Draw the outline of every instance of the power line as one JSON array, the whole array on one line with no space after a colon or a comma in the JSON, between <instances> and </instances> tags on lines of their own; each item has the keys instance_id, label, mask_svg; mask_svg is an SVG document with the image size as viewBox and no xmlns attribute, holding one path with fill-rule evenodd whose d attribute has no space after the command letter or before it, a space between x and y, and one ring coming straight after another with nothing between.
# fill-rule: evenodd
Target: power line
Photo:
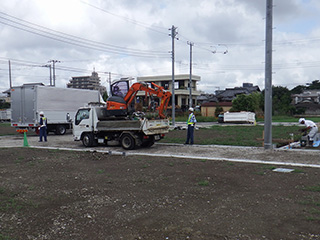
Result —
<instances>
[{"instance_id":1,"label":"power line","mask_svg":"<svg viewBox=\"0 0 320 240\"><path fill-rule=\"evenodd\" d=\"M81 3L91 7L95 9L103 12L121 19L125 21L133 24L147 29L151 31L153 31L164 35L168 35L167 34L166 32L162 32L155 29L154 28L156 27L162 30L167 30L166 28L157 26L150 27L150 26L140 21L139 21L126 17L113 13L112 12L101 8L86 2L81 0L79 0Z\"/></svg>"},{"instance_id":2,"label":"power line","mask_svg":"<svg viewBox=\"0 0 320 240\"><path fill-rule=\"evenodd\" d=\"M0 23L4 24L8 26L34 34L54 40L70 44L81 47L100 51L113 53L118 54L124 54L132 56L141 57L156 57L160 58L164 57L168 59L169 55L167 52L157 51L153 51L137 49L132 49L120 46L112 45L90 40L61 32L50 29L21 19L2 12L0 12Z\"/></svg>"}]
</instances>

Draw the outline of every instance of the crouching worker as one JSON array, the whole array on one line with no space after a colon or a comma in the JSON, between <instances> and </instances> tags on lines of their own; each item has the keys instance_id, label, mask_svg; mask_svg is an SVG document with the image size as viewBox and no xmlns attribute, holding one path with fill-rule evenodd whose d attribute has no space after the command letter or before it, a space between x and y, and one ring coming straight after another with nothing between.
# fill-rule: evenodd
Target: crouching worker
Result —
<instances>
[{"instance_id":1,"label":"crouching worker","mask_svg":"<svg viewBox=\"0 0 320 240\"><path fill-rule=\"evenodd\" d=\"M47 120L45 116L44 118L44 114L42 111L38 114L40 115L40 119L39 124L40 124L39 128L40 132L40 137L39 142L42 142L43 137L44 139L44 141L47 142Z\"/></svg>"},{"instance_id":2,"label":"crouching worker","mask_svg":"<svg viewBox=\"0 0 320 240\"><path fill-rule=\"evenodd\" d=\"M313 141L313 139L318 132L318 128L316 124L313 121L309 120L305 120L304 118L300 118L299 121L300 124L304 124L305 126L305 128L299 130L302 132L304 132L309 131L308 135L309 141Z\"/></svg>"}]
</instances>

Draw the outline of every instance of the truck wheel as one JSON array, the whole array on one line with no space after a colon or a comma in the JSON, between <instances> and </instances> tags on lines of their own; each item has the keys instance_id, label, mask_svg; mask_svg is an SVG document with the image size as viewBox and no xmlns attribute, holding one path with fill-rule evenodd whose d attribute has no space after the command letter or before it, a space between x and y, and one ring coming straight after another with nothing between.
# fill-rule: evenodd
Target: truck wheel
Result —
<instances>
[{"instance_id":1,"label":"truck wheel","mask_svg":"<svg viewBox=\"0 0 320 240\"><path fill-rule=\"evenodd\" d=\"M94 143L94 139L92 134L90 133L85 133L82 139L82 142L85 147L92 147Z\"/></svg>"},{"instance_id":2,"label":"truck wheel","mask_svg":"<svg viewBox=\"0 0 320 240\"><path fill-rule=\"evenodd\" d=\"M66 127L63 125L58 125L56 128L56 132L55 130L56 135L64 135L66 132Z\"/></svg>"},{"instance_id":3,"label":"truck wheel","mask_svg":"<svg viewBox=\"0 0 320 240\"><path fill-rule=\"evenodd\" d=\"M127 150L131 150L135 148L135 140L131 135L127 133L128 134L123 134L120 141L123 148Z\"/></svg>"}]
</instances>

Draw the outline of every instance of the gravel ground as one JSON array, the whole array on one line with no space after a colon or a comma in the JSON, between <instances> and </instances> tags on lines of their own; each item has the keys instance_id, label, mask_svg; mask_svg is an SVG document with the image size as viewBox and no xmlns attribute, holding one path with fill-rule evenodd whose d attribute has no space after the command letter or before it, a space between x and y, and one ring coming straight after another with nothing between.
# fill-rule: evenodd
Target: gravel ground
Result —
<instances>
[{"instance_id":1,"label":"gravel ground","mask_svg":"<svg viewBox=\"0 0 320 240\"><path fill-rule=\"evenodd\" d=\"M84 148L81 142L74 142L71 133L64 136L48 135L48 142L39 143L37 136L27 136L29 147L23 147L24 142L23 135L0 136L0 239L57 239L61 240L78 239L123 239L127 240L150 239L198 240L203 239L213 240L220 239L320 239L320 192L319 151L297 150L264 150L264 148L185 145L157 143L150 148L125 151L119 146L101 146L93 148ZM274 168L292 169L291 173L274 172Z\"/></svg>"}]
</instances>

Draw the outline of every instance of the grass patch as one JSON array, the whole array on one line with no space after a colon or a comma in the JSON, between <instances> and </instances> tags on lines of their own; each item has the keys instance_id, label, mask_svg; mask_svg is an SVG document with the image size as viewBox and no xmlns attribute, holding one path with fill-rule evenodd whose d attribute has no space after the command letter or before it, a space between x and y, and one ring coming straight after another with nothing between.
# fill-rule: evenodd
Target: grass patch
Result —
<instances>
[{"instance_id":1,"label":"grass patch","mask_svg":"<svg viewBox=\"0 0 320 240\"><path fill-rule=\"evenodd\" d=\"M2 234L1 232L0 234L0 240L13 240L15 239L10 237L10 236Z\"/></svg>"},{"instance_id":2,"label":"grass patch","mask_svg":"<svg viewBox=\"0 0 320 240\"><path fill-rule=\"evenodd\" d=\"M272 116L272 121L275 122L298 122L298 118L290 116ZM320 122L320 118L318 117L308 117L308 120L311 120L315 122ZM263 121L263 119L258 119L259 121Z\"/></svg>"},{"instance_id":3,"label":"grass patch","mask_svg":"<svg viewBox=\"0 0 320 240\"><path fill-rule=\"evenodd\" d=\"M320 217L317 217L309 216L305 218L309 221L320 221Z\"/></svg>"},{"instance_id":4,"label":"grass patch","mask_svg":"<svg viewBox=\"0 0 320 240\"><path fill-rule=\"evenodd\" d=\"M141 167L143 168L144 168L144 169L149 167L149 165L145 164Z\"/></svg>"},{"instance_id":5,"label":"grass patch","mask_svg":"<svg viewBox=\"0 0 320 240\"><path fill-rule=\"evenodd\" d=\"M305 187L304 190L314 192L320 192L320 184L318 185Z\"/></svg>"},{"instance_id":6,"label":"grass patch","mask_svg":"<svg viewBox=\"0 0 320 240\"><path fill-rule=\"evenodd\" d=\"M303 200L298 203L302 205L316 206L320 207L320 201L317 201L313 199L305 199L307 200Z\"/></svg>"},{"instance_id":7,"label":"grass patch","mask_svg":"<svg viewBox=\"0 0 320 240\"><path fill-rule=\"evenodd\" d=\"M272 122L293 122L297 123L299 118L291 116L272 116ZM217 118L212 116L208 117L198 115L200 114L196 112L196 116L197 122L217 122ZM188 113L184 113L183 115L175 117L175 121L180 122L186 122L188 115ZM311 120L315 122L320 122L320 117L308 117L308 120ZM257 118L257 122L264 122L264 119L262 118Z\"/></svg>"},{"instance_id":8,"label":"grass patch","mask_svg":"<svg viewBox=\"0 0 320 240\"><path fill-rule=\"evenodd\" d=\"M248 146L261 147L263 142L256 139L261 139L263 135L264 127L257 125L248 126L238 125L229 126L221 125L214 125L207 129L200 129L195 132L195 143L202 145L221 145L244 146ZM272 135L274 139L290 139L290 134L294 132L294 140L298 141L300 137L300 133L298 132L299 126L283 126L272 126ZM180 130L173 130L168 133L162 142L184 144L186 137L186 131ZM196 137L203 135L210 137L202 138Z\"/></svg>"},{"instance_id":9,"label":"grass patch","mask_svg":"<svg viewBox=\"0 0 320 240\"><path fill-rule=\"evenodd\" d=\"M5 198L1 198L0 209L1 211L6 212L10 211L19 212L24 206L24 204L20 202L13 197L8 197L10 198L3 197Z\"/></svg>"},{"instance_id":10,"label":"grass patch","mask_svg":"<svg viewBox=\"0 0 320 240\"><path fill-rule=\"evenodd\" d=\"M268 170L272 170L271 171L277 168L276 166L270 165L265 165L261 168Z\"/></svg>"},{"instance_id":11,"label":"grass patch","mask_svg":"<svg viewBox=\"0 0 320 240\"><path fill-rule=\"evenodd\" d=\"M265 171L262 170L257 172L254 174L262 176L266 174Z\"/></svg>"},{"instance_id":12,"label":"grass patch","mask_svg":"<svg viewBox=\"0 0 320 240\"><path fill-rule=\"evenodd\" d=\"M198 184L200 186L209 186L209 181L205 180L201 180L203 181L199 181Z\"/></svg>"}]
</instances>

